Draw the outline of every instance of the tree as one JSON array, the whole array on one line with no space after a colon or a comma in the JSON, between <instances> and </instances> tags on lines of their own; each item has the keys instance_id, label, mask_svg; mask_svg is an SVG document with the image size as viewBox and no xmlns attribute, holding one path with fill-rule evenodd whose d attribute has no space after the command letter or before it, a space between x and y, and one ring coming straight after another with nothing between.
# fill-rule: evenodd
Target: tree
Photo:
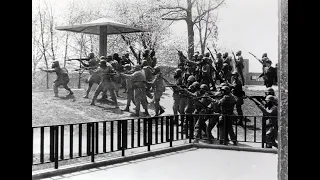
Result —
<instances>
[{"instance_id":1,"label":"tree","mask_svg":"<svg viewBox=\"0 0 320 180\"><path fill-rule=\"evenodd\" d=\"M117 7L118 19L119 21L129 25L137 27L141 27L149 30L148 32L128 34L124 35L124 34L120 35L138 62L140 61L139 53L144 49L152 49L156 51L160 49L161 46L169 32L168 31L169 23L164 23L161 20L161 16L160 12L154 10L154 4L147 0L141 0L133 2L124 0L117 3ZM142 7L141 4L145 4Z\"/></svg>"},{"instance_id":2,"label":"tree","mask_svg":"<svg viewBox=\"0 0 320 180\"><path fill-rule=\"evenodd\" d=\"M179 21L183 20L185 21L187 25L188 37L188 55L189 59L191 59L193 54L194 54L194 25L198 23L210 12L215 10L223 4L225 0L211 0L210 6L209 6L199 14L195 16L193 15L195 10L195 3L199 0L176 0L174 5L165 1L166 0L158 0L159 6L159 10L165 11L162 15L162 20Z\"/></svg>"},{"instance_id":3,"label":"tree","mask_svg":"<svg viewBox=\"0 0 320 180\"><path fill-rule=\"evenodd\" d=\"M217 19L217 16L214 15L212 11L211 11L206 14L206 15L199 19L198 23L195 23L196 28L198 29L199 35L199 41L201 50L201 54L204 54L208 41L212 39L215 40L217 39L218 33L218 29L215 23ZM202 14L208 9L211 7L211 0L200 0L196 2L197 15L201 15Z\"/></svg>"}]
</instances>

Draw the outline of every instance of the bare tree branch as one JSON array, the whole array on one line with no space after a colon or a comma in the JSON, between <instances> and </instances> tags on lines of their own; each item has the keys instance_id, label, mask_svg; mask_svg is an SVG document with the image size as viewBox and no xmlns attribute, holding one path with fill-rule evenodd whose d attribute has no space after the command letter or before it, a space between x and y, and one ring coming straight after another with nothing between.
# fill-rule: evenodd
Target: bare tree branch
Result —
<instances>
[{"instance_id":1,"label":"bare tree branch","mask_svg":"<svg viewBox=\"0 0 320 180\"><path fill-rule=\"evenodd\" d=\"M203 18L203 16L204 16L211 11L212 11L216 9L221 6L224 2L226 0L222 0L219 4L214 7L208 9L203 12L201 13L203 14L199 14L194 20L193 23L198 23L199 20Z\"/></svg>"},{"instance_id":2,"label":"bare tree branch","mask_svg":"<svg viewBox=\"0 0 320 180\"><path fill-rule=\"evenodd\" d=\"M176 21L183 20L187 20L187 18L185 17L178 17L176 18L162 18L162 20L169 20Z\"/></svg>"},{"instance_id":3,"label":"bare tree branch","mask_svg":"<svg viewBox=\"0 0 320 180\"><path fill-rule=\"evenodd\" d=\"M172 7L170 6L162 6L160 5L159 9L179 9L187 12L188 10L186 8L179 6Z\"/></svg>"}]
</instances>

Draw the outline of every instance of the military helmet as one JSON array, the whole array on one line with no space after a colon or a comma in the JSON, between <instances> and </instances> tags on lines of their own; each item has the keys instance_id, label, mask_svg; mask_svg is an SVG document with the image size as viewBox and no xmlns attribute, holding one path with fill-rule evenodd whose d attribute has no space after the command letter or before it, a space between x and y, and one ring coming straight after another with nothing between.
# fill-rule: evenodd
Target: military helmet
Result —
<instances>
[{"instance_id":1,"label":"military helmet","mask_svg":"<svg viewBox=\"0 0 320 180\"><path fill-rule=\"evenodd\" d=\"M106 61L104 60L102 60L98 63L100 63L100 67L102 65L106 66Z\"/></svg>"},{"instance_id":2,"label":"military helmet","mask_svg":"<svg viewBox=\"0 0 320 180\"><path fill-rule=\"evenodd\" d=\"M232 76L239 76L239 73L235 71L233 73L232 71Z\"/></svg>"},{"instance_id":3,"label":"military helmet","mask_svg":"<svg viewBox=\"0 0 320 180\"><path fill-rule=\"evenodd\" d=\"M59 66L59 61L53 61L52 64L52 68L59 67L60 65Z\"/></svg>"},{"instance_id":4,"label":"military helmet","mask_svg":"<svg viewBox=\"0 0 320 180\"><path fill-rule=\"evenodd\" d=\"M191 81L194 82L196 80L194 76L192 75L190 75L187 80L187 81Z\"/></svg>"},{"instance_id":5,"label":"military helmet","mask_svg":"<svg viewBox=\"0 0 320 180\"><path fill-rule=\"evenodd\" d=\"M199 89L200 87L200 83L196 81L194 82L193 82L191 86L193 86L195 88Z\"/></svg>"},{"instance_id":6,"label":"military helmet","mask_svg":"<svg viewBox=\"0 0 320 180\"><path fill-rule=\"evenodd\" d=\"M223 57L228 57L228 52L225 52L223 55Z\"/></svg>"},{"instance_id":7,"label":"military helmet","mask_svg":"<svg viewBox=\"0 0 320 180\"><path fill-rule=\"evenodd\" d=\"M240 56L242 52L241 51L240 49L236 54L238 56L239 54Z\"/></svg>"},{"instance_id":8,"label":"military helmet","mask_svg":"<svg viewBox=\"0 0 320 180\"><path fill-rule=\"evenodd\" d=\"M274 93L275 92L273 88L269 87L270 88L267 88L265 92L268 93Z\"/></svg>"},{"instance_id":9,"label":"military helmet","mask_svg":"<svg viewBox=\"0 0 320 180\"><path fill-rule=\"evenodd\" d=\"M267 57L267 53L264 53L262 56L262 58Z\"/></svg>"},{"instance_id":10,"label":"military helmet","mask_svg":"<svg viewBox=\"0 0 320 180\"><path fill-rule=\"evenodd\" d=\"M222 86L221 90L224 90L226 92L230 92L230 88L227 86Z\"/></svg>"},{"instance_id":11,"label":"military helmet","mask_svg":"<svg viewBox=\"0 0 320 180\"><path fill-rule=\"evenodd\" d=\"M266 96L265 100L268 101L272 101L270 102L276 103L276 99L275 96L271 95L267 95L269 96Z\"/></svg>"},{"instance_id":12,"label":"military helmet","mask_svg":"<svg viewBox=\"0 0 320 180\"><path fill-rule=\"evenodd\" d=\"M154 70L156 74L161 72L159 71L161 70L159 66L156 66L155 65Z\"/></svg>"},{"instance_id":13,"label":"military helmet","mask_svg":"<svg viewBox=\"0 0 320 180\"><path fill-rule=\"evenodd\" d=\"M94 56L95 56L93 52L90 52L88 55L88 57L91 58L89 59L94 58Z\"/></svg>"},{"instance_id":14,"label":"military helmet","mask_svg":"<svg viewBox=\"0 0 320 180\"><path fill-rule=\"evenodd\" d=\"M209 87L205 84L201 84L200 89L202 89L206 91L209 91Z\"/></svg>"},{"instance_id":15,"label":"military helmet","mask_svg":"<svg viewBox=\"0 0 320 180\"><path fill-rule=\"evenodd\" d=\"M142 68L143 67L148 65L148 62L145 60L144 59L141 63Z\"/></svg>"},{"instance_id":16,"label":"military helmet","mask_svg":"<svg viewBox=\"0 0 320 180\"><path fill-rule=\"evenodd\" d=\"M182 70L179 68L175 70L175 73L178 74L182 74Z\"/></svg>"},{"instance_id":17,"label":"military helmet","mask_svg":"<svg viewBox=\"0 0 320 180\"><path fill-rule=\"evenodd\" d=\"M101 56L100 59L102 60L107 58L105 56Z\"/></svg>"},{"instance_id":18,"label":"military helmet","mask_svg":"<svg viewBox=\"0 0 320 180\"><path fill-rule=\"evenodd\" d=\"M112 55L108 55L106 59L107 61L111 61L113 59Z\"/></svg>"},{"instance_id":19,"label":"military helmet","mask_svg":"<svg viewBox=\"0 0 320 180\"><path fill-rule=\"evenodd\" d=\"M226 63L223 63L223 68L228 67L226 66L230 66Z\"/></svg>"},{"instance_id":20,"label":"military helmet","mask_svg":"<svg viewBox=\"0 0 320 180\"><path fill-rule=\"evenodd\" d=\"M223 55L221 53L217 53L217 57L221 57Z\"/></svg>"},{"instance_id":21,"label":"military helmet","mask_svg":"<svg viewBox=\"0 0 320 180\"><path fill-rule=\"evenodd\" d=\"M208 52L206 52L204 56L206 57L210 57L210 53Z\"/></svg>"},{"instance_id":22,"label":"military helmet","mask_svg":"<svg viewBox=\"0 0 320 180\"><path fill-rule=\"evenodd\" d=\"M129 69L131 69L131 65L130 64L126 64L125 63L124 68L128 70Z\"/></svg>"}]
</instances>

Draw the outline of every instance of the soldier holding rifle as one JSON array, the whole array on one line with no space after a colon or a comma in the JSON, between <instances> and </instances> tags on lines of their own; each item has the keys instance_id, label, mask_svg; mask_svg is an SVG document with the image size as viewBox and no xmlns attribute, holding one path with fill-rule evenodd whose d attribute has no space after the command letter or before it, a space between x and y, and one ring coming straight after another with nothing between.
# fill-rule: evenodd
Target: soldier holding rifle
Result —
<instances>
[{"instance_id":1,"label":"soldier holding rifle","mask_svg":"<svg viewBox=\"0 0 320 180\"><path fill-rule=\"evenodd\" d=\"M57 76L57 79L54 81L53 86L55 96L53 97L59 97L58 94L58 87L62 85L69 93L67 96L68 97L73 96L73 92L72 91L68 86L69 80L68 72L66 68L61 68L59 64L59 61L53 61L52 65L52 69L47 69L45 70L41 68L39 69L42 71L51 73L56 72Z\"/></svg>"}]
</instances>

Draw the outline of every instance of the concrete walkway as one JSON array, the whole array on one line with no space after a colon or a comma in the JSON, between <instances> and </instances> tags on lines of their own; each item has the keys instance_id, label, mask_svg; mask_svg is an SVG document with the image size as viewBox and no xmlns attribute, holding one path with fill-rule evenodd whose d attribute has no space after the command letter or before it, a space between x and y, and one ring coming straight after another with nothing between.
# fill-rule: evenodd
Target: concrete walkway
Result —
<instances>
[{"instance_id":1,"label":"concrete walkway","mask_svg":"<svg viewBox=\"0 0 320 180\"><path fill-rule=\"evenodd\" d=\"M107 179L118 180L151 180L176 180L180 179L187 180L205 179L226 180L277 180L277 163L278 155L276 154L224 150L210 149L190 149L186 150L138 160L116 165L91 169L65 175L52 177L46 179L85 180L91 179L98 180L103 180Z\"/></svg>"}]
</instances>

